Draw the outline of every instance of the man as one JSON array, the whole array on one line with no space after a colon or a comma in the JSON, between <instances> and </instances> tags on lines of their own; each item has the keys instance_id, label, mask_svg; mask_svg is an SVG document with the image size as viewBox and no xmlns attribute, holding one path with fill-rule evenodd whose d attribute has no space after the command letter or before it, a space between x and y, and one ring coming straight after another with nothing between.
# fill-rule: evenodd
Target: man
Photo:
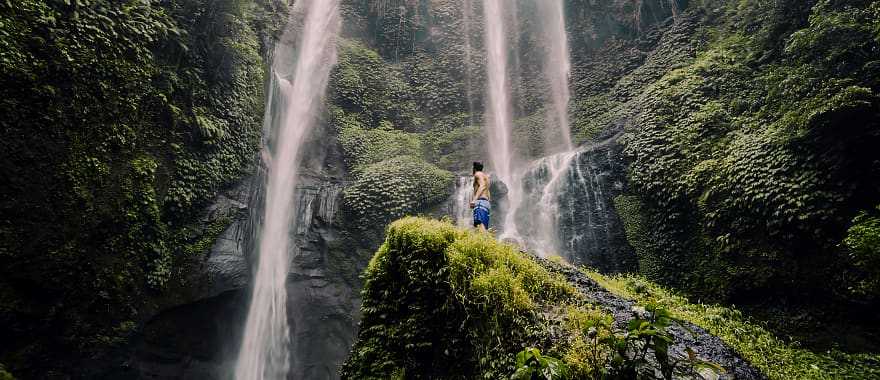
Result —
<instances>
[{"instance_id":1,"label":"man","mask_svg":"<svg viewBox=\"0 0 880 380\"><path fill-rule=\"evenodd\" d=\"M483 164L480 162L473 162L473 186L474 192L469 206L473 209L473 222L475 227L482 231L487 231L489 227L490 213L490 193L489 189L490 183L489 176L483 172Z\"/></svg>"}]
</instances>

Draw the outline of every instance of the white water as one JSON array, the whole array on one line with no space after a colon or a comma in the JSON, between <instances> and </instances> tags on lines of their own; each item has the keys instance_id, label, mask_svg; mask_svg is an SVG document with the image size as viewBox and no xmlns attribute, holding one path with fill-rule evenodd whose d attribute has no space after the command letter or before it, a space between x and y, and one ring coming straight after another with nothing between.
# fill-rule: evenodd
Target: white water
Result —
<instances>
[{"instance_id":1,"label":"white water","mask_svg":"<svg viewBox=\"0 0 880 380\"><path fill-rule=\"evenodd\" d=\"M473 5L470 0L464 0L463 5L464 59L465 70L464 75L465 82L466 98L470 121L470 126L474 124L474 107L472 83L473 67L472 56L471 33L473 22Z\"/></svg>"},{"instance_id":2,"label":"white water","mask_svg":"<svg viewBox=\"0 0 880 380\"><path fill-rule=\"evenodd\" d=\"M503 220L500 236L501 240L510 240L529 246L540 254L545 255L560 249L556 231L560 206L558 202L559 192L568 185L567 173L577 153L573 148L569 123L568 106L570 99L569 80L571 67L562 0L537 0L537 6L543 30L544 55L544 71L550 87L548 125L547 147L549 151L563 151L563 153L545 158L522 170L516 170L517 158L511 142L512 124L510 92L507 62L508 51L504 7L511 4L498 0L484 0L485 37L488 84L487 146L495 176L507 186L507 195L502 207ZM524 180L536 170L535 166L548 172L546 182L542 186L540 198L534 199L536 189L525 189ZM527 224L531 234L528 238L522 235L520 214L524 211L531 213Z\"/></svg>"},{"instance_id":3,"label":"white water","mask_svg":"<svg viewBox=\"0 0 880 380\"><path fill-rule=\"evenodd\" d=\"M484 0L485 42L487 51L488 101L487 128L488 148L493 170L505 182L511 178L512 151L511 140L511 121L510 92L507 74L507 47L505 18L503 0Z\"/></svg>"},{"instance_id":4,"label":"white water","mask_svg":"<svg viewBox=\"0 0 880 380\"><path fill-rule=\"evenodd\" d=\"M549 124L556 126L552 139L548 137L547 146L552 150L570 151L573 147L571 137L568 112L568 107L571 96L569 86L569 80L571 68L569 49L565 27L564 7L563 0L537 0L538 12L543 26L544 60L543 69L550 86L550 97L551 101L548 117Z\"/></svg>"},{"instance_id":5,"label":"white water","mask_svg":"<svg viewBox=\"0 0 880 380\"><path fill-rule=\"evenodd\" d=\"M507 62L508 49L506 35L506 17L504 10L508 2L501 0L484 0L483 8L484 14L485 44L487 52L487 61L486 66L488 79L487 104L488 111L486 119L487 147L493 172L498 179L508 186L506 203L510 209L516 209L515 205L519 204L520 188L518 181L512 170L514 163L514 152L511 142L512 121ZM507 213L502 226L501 239L518 237L516 220L512 217L513 213Z\"/></svg>"},{"instance_id":6,"label":"white water","mask_svg":"<svg viewBox=\"0 0 880 380\"><path fill-rule=\"evenodd\" d=\"M544 158L535 164L539 168L547 171L547 182L541 187L540 200L537 205L537 222L535 238L529 245L542 257L546 257L552 254L562 254L562 249L558 237L559 217L562 213L559 200L561 192L565 192L569 185L568 174L571 170L571 162L579 156L577 151L570 151Z\"/></svg>"},{"instance_id":7,"label":"white water","mask_svg":"<svg viewBox=\"0 0 880 380\"><path fill-rule=\"evenodd\" d=\"M241 380L270 379L286 379L290 365L290 339L287 318L287 302L286 281L290 263L289 251L292 247L289 234L293 229L294 191L296 186L301 145L314 124L328 80L330 70L335 62L335 37L339 31L338 0L303 0L297 2L292 18L300 11L305 11L305 21L298 40L298 57L293 65L290 59L289 45L279 42L274 52L270 90L267 107L271 107L277 95L282 106L279 114L266 115L267 130L275 130L271 140L273 149L268 168L264 210L257 254L257 269L252 282L253 289L242 343L235 371L235 378ZM282 40L289 39L294 31L289 28Z\"/></svg>"},{"instance_id":8,"label":"white water","mask_svg":"<svg viewBox=\"0 0 880 380\"><path fill-rule=\"evenodd\" d=\"M473 176L463 176L458 178L456 186L456 191L454 195L454 200L452 213L457 226L462 227L473 227L473 217L472 210L469 206L469 203L473 195Z\"/></svg>"}]
</instances>

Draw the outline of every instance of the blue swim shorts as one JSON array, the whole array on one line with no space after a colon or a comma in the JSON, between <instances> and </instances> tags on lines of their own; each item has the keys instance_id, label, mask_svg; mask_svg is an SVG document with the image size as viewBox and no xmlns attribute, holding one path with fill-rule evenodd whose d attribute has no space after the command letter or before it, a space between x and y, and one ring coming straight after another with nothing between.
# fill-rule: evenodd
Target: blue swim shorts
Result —
<instances>
[{"instance_id":1,"label":"blue swim shorts","mask_svg":"<svg viewBox=\"0 0 880 380\"><path fill-rule=\"evenodd\" d=\"M473 223L474 227L479 226L481 223L487 229L489 228L490 216L490 202L484 198L479 198L475 203L475 207L473 211Z\"/></svg>"}]
</instances>

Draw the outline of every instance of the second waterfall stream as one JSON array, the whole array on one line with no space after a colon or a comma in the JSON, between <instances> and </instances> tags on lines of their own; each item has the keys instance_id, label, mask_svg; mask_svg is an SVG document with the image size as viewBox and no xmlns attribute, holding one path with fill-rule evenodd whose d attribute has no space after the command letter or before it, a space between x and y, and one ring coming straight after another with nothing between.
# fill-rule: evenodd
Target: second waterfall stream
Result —
<instances>
[{"instance_id":1,"label":"second waterfall stream","mask_svg":"<svg viewBox=\"0 0 880 380\"><path fill-rule=\"evenodd\" d=\"M291 254L295 247L289 233L293 228L294 192L296 188L301 149L304 140L316 122L316 115L321 105L331 69L336 60L336 39L340 26L338 0L303 0L297 2L291 14L289 25L274 51L264 132L267 152L265 160L268 168L265 185L265 201L257 234L256 269L252 283L252 294L243 336L235 371L235 380L285 379L290 369L290 339L287 310L287 295L286 284Z\"/></svg>"}]
</instances>

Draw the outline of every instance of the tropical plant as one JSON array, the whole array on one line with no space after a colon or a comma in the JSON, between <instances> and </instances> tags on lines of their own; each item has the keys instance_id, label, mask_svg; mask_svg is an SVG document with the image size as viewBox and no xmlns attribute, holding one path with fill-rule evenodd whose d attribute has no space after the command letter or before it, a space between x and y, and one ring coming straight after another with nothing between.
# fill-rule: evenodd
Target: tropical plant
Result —
<instances>
[{"instance_id":1,"label":"tropical plant","mask_svg":"<svg viewBox=\"0 0 880 380\"><path fill-rule=\"evenodd\" d=\"M565 379L567 375L567 367L563 361L546 355L542 355L539 349L533 347L529 347L516 354L516 370L511 376L511 380L554 380Z\"/></svg>"}]
</instances>

